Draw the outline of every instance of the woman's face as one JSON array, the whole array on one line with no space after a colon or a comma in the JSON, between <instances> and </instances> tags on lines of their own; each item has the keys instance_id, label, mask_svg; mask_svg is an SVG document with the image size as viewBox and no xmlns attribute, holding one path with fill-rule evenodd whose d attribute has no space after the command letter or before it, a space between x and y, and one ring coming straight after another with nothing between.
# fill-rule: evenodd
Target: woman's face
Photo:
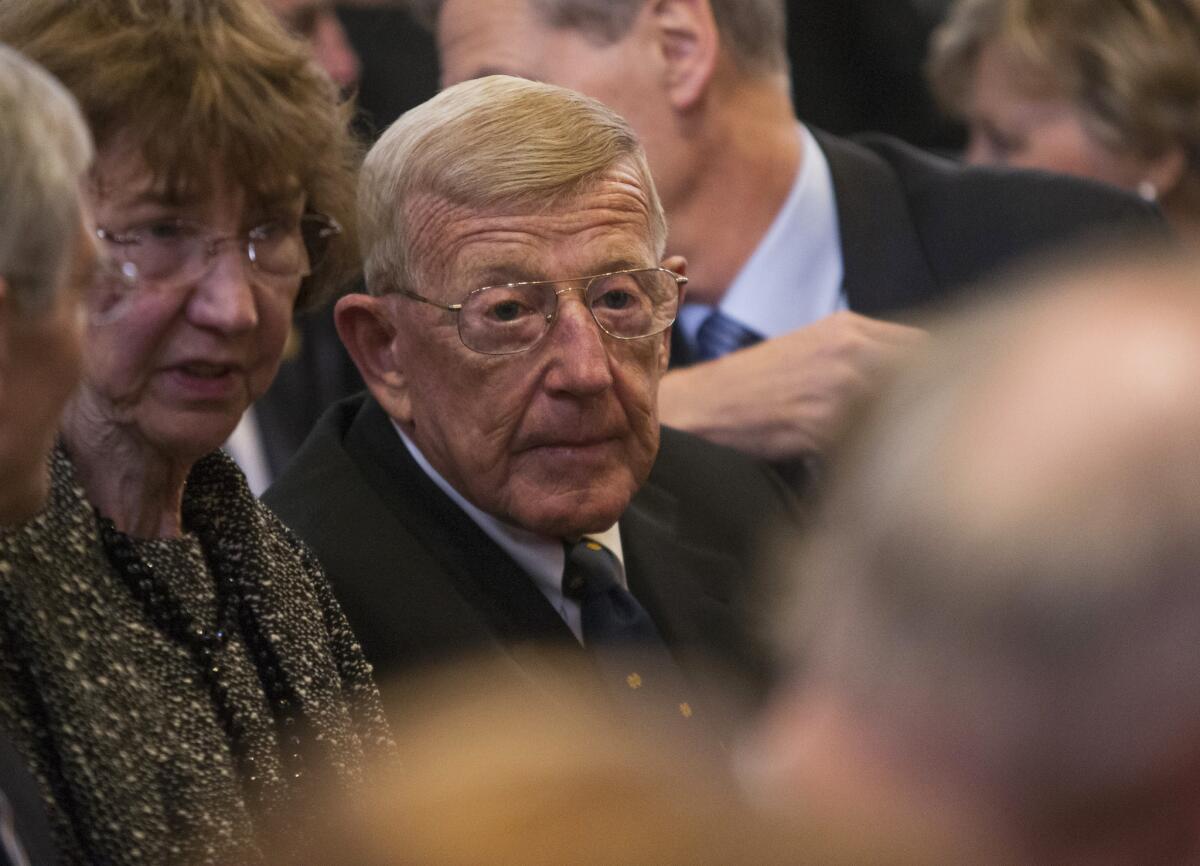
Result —
<instances>
[{"instance_id":1,"label":"woman's face","mask_svg":"<svg viewBox=\"0 0 1200 866\"><path fill-rule=\"evenodd\" d=\"M220 446L232 432L246 408L266 390L278 368L302 277L265 276L249 262L244 241L207 244L187 278L172 274L154 279L139 278L126 299L114 309L93 315L87 334L84 377L76 418L95 434L134 438L172 459L193 460ZM120 239L135 236L154 241L177 241L182 235L200 231L214 238L245 238L248 230L273 221L294 225L304 207L301 193L267 207L257 204L215 171L208 193L191 200L168 197L138 153L113 146L98 156L92 195L96 225L109 237L105 250L119 262L138 253Z\"/></svg>"},{"instance_id":2,"label":"woman's face","mask_svg":"<svg viewBox=\"0 0 1200 866\"><path fill-rule=\"evenodd\" d=\"M979 53L967 107L968 141L966 160L971 164L1002 165L1049 170L1096 179L1131 190L1146 178L1146 165L1134 156L1113 151L1098 140L1086 128L1080 108L1061 97L1044 93L1023 75L1020 63L1004 45L993 41L985 44Z\"/></svg>"}]
</instances>

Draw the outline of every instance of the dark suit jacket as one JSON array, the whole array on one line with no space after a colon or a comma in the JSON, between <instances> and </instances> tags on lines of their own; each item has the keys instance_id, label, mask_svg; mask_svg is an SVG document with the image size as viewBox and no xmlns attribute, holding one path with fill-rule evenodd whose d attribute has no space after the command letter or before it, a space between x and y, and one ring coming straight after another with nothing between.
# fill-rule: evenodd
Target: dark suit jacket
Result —
<instances>
[{"instance_id":1,"label":"dark suit jacket","mask_svg":"<svg viewBox=\"0 0 1200 866\"><path fill-rule=\"evenodd\" d=\"M534 642L582 653L573 635L530 578L430 480L411 458L378 403L365 394L334 405L264 500L315 549L389 699L389 677L472 652L506 656L521 670L525 645ZM733 672L752 701L762 690L765 667L746 629L741 592L750 585L760 529L793 519L791 497L772 472L740 454L664 428L660 455L649 479L619 521L629 588L649 612L681 665L707 695L714 691L714 667Z\"/></svg>"},{"instance_id":2,"label":"dark suit jacket","mask_svg":"<svg viewBox=\"0 0 1200 866\"><path fill-rule=\"evenodd\" d=\"M1100 235L1164 237L1167 230L1156 208L1123 191L1095 182L1043 172L965 167L884 136L864 136L852 141L813 130L829 163L835 192L844 270L843 286L850 309L875 318L903 318L914 309L945 300L979 280L994 277L1032 257L1053 252ZM672 344L672 365L687 365L694 355L676 331Z\"/></svg>"},{"instance_id":3,"label":"dark suit jacket","mask_svg":"<svg viewBox=\"0 0 1200 866\"><path fill-rule=\"evenodd\" d=\"M290 345L276 377L267 392L253 405L271 478L278 477L310 432L320 416L333 403L361 390L364 386L361 376L337 334L331 303L316 310L295 316Z\"/></svg>"}]
</instances>

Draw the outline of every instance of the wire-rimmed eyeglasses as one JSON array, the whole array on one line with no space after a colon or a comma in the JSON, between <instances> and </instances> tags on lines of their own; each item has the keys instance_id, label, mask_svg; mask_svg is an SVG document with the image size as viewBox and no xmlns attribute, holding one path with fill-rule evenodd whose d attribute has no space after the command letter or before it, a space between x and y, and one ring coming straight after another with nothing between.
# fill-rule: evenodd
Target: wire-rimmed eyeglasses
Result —
<instances>
[{"instance_id":1,"label":"wire-rimmed eyeglasses","mask_svg":"<svg viewBox=\"0 0 1200 866\"><path fill-rule=\"evenodd\" d=\"M96 236L108 244L114 258L127 274L131 268L138 281L161 285L182 285L204 278L218 253L225 245L236 244L244 250L247 262L263 278L285 281L308 276L320 263L332 239L341 233L341 225L324 214L308 213L294 218L265 222L240 235L220 234L200 223L184 219L157 220L119 232L101 228L96 229Z\"/></svg>"},{"instance_id":2,"label":"wire-rimmed eyeglasses","mask_svg":"<svg viewBox=\"0 0 1200 866\"><path fill-rule=\"evenodd\" d=\"M657 267L623 270L576 278L511 283L474 289L461 303L444 304L403 288L395 289L398 294L456 314L459 337L466 347L481 354L498 355L513 354L529 350L538 344L549 331L558 311L559 296L580 290L586 305L599 328L614 339L625 341L642 339L661 334L674 323L679 306L681 288L687 283L687 278L666 268Z\"/></svg>"}]
</instances>

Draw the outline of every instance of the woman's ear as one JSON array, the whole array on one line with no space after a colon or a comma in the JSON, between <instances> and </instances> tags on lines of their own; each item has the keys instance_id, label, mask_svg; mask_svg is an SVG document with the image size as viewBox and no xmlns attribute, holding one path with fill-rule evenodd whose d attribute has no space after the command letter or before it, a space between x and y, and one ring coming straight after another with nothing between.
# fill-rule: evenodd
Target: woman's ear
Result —
<instances>
[{"instance_id":1,"label":"woman's ear","mask_svg":"<svg viewBox=\"0 0 1200 866\"><path fill-rule=\"evenodd\" d=\"M411 404L407 379L396 350L397 328L393 320L392 296L377 297L361 293L351 293L339 299L335 308L335 321L340 338L359 370L370 392L392 418L406 427L411 423Z\"/></svg>"},{"instance_id":2,"label":"woman's ear","mask_svg":"<svg viewBox=\"0 0 1200 866\"><path fill-rule=\"evenodd\" d=\"M1147 160L1139 190L1143 187L1154 192L1152 198L1162 199L1169 197L1172 191L1178 186L1186 171L1188 162L1184 149L1178 145L1173 145L1160 155Z\"/></svg>"},{"instance_id":3,"label":"woman's ear","mask_svg":"<svg viewBox=\"0 0 1200 866\"><path fill-rule=\"evenodd\" d=\"M709 0L652 0L649 9L655 39L659 47L664 65L664 85L671 104L678 111L689 111L702 101L717 66L720 47L719 35Z\"/></svg>"}]
</instances>

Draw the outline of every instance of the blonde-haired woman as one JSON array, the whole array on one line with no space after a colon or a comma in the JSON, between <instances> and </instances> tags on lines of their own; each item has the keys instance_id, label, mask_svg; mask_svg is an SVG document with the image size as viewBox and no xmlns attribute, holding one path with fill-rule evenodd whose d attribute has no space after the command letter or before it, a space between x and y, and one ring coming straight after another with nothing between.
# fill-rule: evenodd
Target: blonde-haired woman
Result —
<instances>
[{"instance_id":1,"label":"blonde-haired woman","mask_svg":"<svg viewBox=\"0 0 1200 866\"><path fill-rule=\"evenodd\" d=\"M942 106L967 122L969 133L967 161L980 164L1005 164L1067 172L1112 183L1158 201L1178 235L1200 242L1200 0L958 0L933 38L927 72Z\"/></svg>"}]
</instances>

